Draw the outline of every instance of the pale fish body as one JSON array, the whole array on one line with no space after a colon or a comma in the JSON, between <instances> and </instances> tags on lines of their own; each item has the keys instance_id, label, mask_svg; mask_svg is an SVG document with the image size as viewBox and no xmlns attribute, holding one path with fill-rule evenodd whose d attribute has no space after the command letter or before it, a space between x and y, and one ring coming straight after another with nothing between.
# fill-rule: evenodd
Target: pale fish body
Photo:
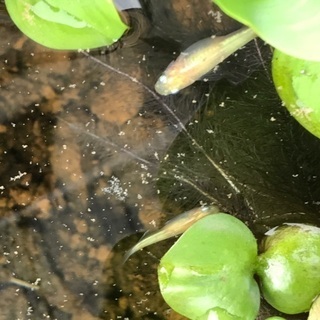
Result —
<instances>
[{"instance_id":1,"label":"pale fish body","mask_svg":"<svg viewBox=\"0 0 320 320\"><path fill-rule=\"evenodd\" d=\"M163 228L150 234L146 233L135 246L134 246L126 253L124 257L125 262L131 255L147 246L180 234L184 232L193 224L200 219L210 214L214 214L220 212L219 208L215 206L208 206L206 207L199 207L186 212L182 214L167 222Z\"/></svg>"},{"instance_id":2,"label":"pale fish body","mask_svg":"<svg viewBox=\"0 0 320 320\"><path fill-rule=\"evenodd\" d=\"M256 37L256 35L250 28L242 27L242 28L232 33L225 36L213 36L199 41L193 44L180 54L176 60L171 62L167 68L157 81L155 85L155 89L159 94L164 95L174 94L198 80L229 56L247 43Z\"/></svg>"},{"instance_id":3,"label":"pale fish body","mask_svg":"<svg viewBox=\"0 0 320 320\"><path fill-rule=\"evenodd\" d=\"M311 308L309 312L309 316L307 320L319 320L320 318L320 296L317 296L314 300L312 304Z\"/></svg>"}]
</instances>

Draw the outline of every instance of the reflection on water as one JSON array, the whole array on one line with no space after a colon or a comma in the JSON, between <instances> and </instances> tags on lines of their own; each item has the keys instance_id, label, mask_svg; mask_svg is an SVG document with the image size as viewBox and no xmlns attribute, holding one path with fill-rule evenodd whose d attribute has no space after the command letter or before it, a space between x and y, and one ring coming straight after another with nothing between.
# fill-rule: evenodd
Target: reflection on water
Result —
<instances>
[{"instance_id":1,"label":"reflection on water","mask_svg":"<svg viewBox=\"0 0 320 320\"><path fill-rule=\"evenodd\" d=\"M132 46L125 46L102 56L99 52L84 53L60 52L40 47L24 37L14 27L0 24L0 132L1 138L0 219L2 257L1 262L0 319L182 319L165 304L158 291L156 270L158 261L173 240L152 247L133 256L126 264L122 265L123 254L140 237L135 234L146 229L156 228L173 215L204 203L214 203L247 222L258 237L269 227L285 221L304 221L317 223L319 198L318 177L318 141L297 125L281 107L266 71L270 50L262 44L253 42L229 60L212 77L218 82L198 83L175 96L162 99L150 91L160 73L175 56L174 52L211 33L233 30L237 25L225 18L219 23L218 14L207 1L180 1L160 3L148 0L143 6L152 26L147 36ZM264 313L272 310L263 304Z\"/></svg>"}]
</instances>

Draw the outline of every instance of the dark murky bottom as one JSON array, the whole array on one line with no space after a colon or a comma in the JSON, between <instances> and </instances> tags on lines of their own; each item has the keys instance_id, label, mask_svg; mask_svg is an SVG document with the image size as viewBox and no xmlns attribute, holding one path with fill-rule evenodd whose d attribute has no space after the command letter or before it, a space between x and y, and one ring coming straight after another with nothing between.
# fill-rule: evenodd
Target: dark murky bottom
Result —
<instances>
[{"instance_id":1,"label":"dark murky bottom","mask_svg":"<svg viewBox=\"0 0 320 320\"><path fill-rule=\"evenodd\" d=\"M160 5L152 2L147 9L155 27L148 38L132 47L117 50L105 56L95 55L100 61L120 70L122 75L82 54L52 51L36 45L9 26L0 26L0 152L0 213L1 268L0 273L0 319L184 319L169 309L161 297L157 284L157 263L174 239L153 246L135 255L122 265L123 253L139 239L138 232L157 227L176 214L204 203L216 203L224 210L247 222L258 238L269 228L286 221L318 224L319 186L319 142L296 123L281 106L265 68L261 63L254 43L222 66L217 77L230 79L211 83L199 83L175 96L162 99L125 75L129 75L152 89L159 74L173 58L171 46L175 49L211 32L227 30L232 23L219 24L212 21L207 2L202 2L200 10L198 2L177 1ZM260 318L278 313L263 303ZM294 316L289 319L302 319L304 316Z\"/></svg>"}]
</instances>

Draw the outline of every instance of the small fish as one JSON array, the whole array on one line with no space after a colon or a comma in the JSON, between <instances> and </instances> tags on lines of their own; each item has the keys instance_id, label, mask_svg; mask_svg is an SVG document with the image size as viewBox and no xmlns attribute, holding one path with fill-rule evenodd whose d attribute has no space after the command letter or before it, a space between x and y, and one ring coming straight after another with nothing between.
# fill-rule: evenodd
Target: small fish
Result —
<instances>
[{"instance_id":1,"label":"small fish","mask_svg":"<svg viewBox=\"0 0 320 320\"><path fill-rule=\"evenodd\" d=\"M200 219L208 215L217 213L222 211L218 207L214 206L208 206L206 207L199 207L188 211L174 218L167 222L163 228L150 234L149 235L148 230L142 237L138 243L125 253L124 262L133 254L147 246L180 234L184 232L193 224Z\"/></svg>"},{"instance_id":2,"label":"small fish","mask_svg":"<svg viewBox=\"0 0 320 320\"><path fill-rule=\"evenodd\" d=\"M198 80L215 67L221 62L237 50L255 38L256 34L248 27L242 27L242 28L232 33L225 36L213 36L199 41L193 44L180 54L176 60L171 62L167 68L157 81L155 85L155 89L159 94L164 95L174 94Z\"/></svg>"}]
</instances>

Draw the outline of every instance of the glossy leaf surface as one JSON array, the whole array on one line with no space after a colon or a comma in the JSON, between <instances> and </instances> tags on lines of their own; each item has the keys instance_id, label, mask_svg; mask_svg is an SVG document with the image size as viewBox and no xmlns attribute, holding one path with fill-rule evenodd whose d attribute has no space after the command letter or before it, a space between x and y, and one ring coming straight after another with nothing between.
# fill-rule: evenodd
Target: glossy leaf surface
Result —
<instances>
[{"instance_id":1,"label":"glossy leaf surface","mask_svg":"<svg viewBox=\"0 0 320 320\"><path fill-rule=\"evenodd\" d=\"M6 2L6 6L9 13L14 22L22 32L35 41L45 46L56 49L84 49L110 45L119 39L125 31L127 27L121 20L112 0L84 0L75 2L63 0L11 0Z\"/></svg>"},{"instance_id":2,"label":"glossy leaf surface","mask_svg":"<svg viewBox=\"0 0 320 320\"><path fill-rule=\"evenodd\" d=\"M191 319L207 319L211 317L218 319L254 319L258 312L260 299L259 290L257 284L253 278L253 274L257 256L257 247L255 238L249 229L239 220L230 215L219 213L214 215L210 215L201 219L186 231L161 260L158 272L160 287L163 296L167 303L176 311Z\"/></svg>"},{"instance_id":3,"label":"glossy leaf surface","mask_svg":"<svg viewBox=\"0 0 320 320\"><path fill-rule=\"evenodd\" d=\"M241 0L237 1L231 0L213 0L226 14L250 27L264 40L276 48L290 55L298 57L302 59L320 61L320 2L316 0L303 1L301 0L290 2L274 0Z\"/></svg>"}]
</instances>

